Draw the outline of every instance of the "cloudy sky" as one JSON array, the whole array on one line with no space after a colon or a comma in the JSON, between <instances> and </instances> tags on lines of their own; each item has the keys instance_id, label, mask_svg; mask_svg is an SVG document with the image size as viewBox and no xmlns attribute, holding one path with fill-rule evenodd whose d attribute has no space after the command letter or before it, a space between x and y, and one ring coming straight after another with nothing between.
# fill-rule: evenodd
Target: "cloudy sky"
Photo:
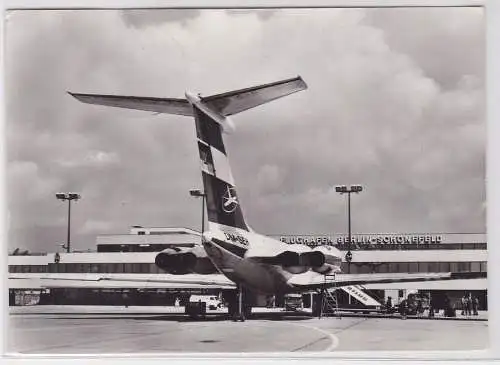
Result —
<instances>
[{"instance_id":1,"label":"cloudy sky","mask_svg":"<svg viewBox=\"0 0 500 365\"><path fill-rule=\"evenodd\" d=\"M346 231L346 200L331 189L338 184L362 184L365 190L352 200L353 232L485 232L485 41L482 9L474 8L431 8L423 9L300 9L253 11L234 10L20 11L9 12L6 27L7 127L7 177L9 220L9 248L21 247L36 251L54 251L65 239L67 206L54 198L57 191L81 192L83 199L74 205L72 223L74 249L95 248L95 235L105 233L126 233L131 225L200 227L201 202L190 197L187 190L201 185L193 119L185 117L162 115L82 104L67 95L66 91L181 98L186 89L208 95L301 75L310 89L234 116L237 132L225 138L243 209L252 228L265 234L326 234Z\"/></svg>"}]
</instances>

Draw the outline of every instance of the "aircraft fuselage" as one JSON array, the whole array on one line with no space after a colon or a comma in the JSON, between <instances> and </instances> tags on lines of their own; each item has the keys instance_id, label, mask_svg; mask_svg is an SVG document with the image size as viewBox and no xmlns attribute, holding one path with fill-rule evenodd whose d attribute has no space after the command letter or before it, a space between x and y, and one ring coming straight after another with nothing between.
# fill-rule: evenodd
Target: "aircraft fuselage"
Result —
<instances>
[{"instance_id":1,"label":"aircraft fuselage","mask_svg":"<svg viewBox=\"0 0 500 365\"><path fill-rule=\"evenodd\" d=\"M204 234L203 245L208 256L219 271L232 281L259 293L268 294L287 293L297 291L297 289L287 281L294 275L293 270L309 271L308 267L289 267L285 269L282 265L263 262L265 260L270 260L275 256L290 249L286 243L252 232L232 229L228 231L218 229L213 231L209 231ZM294 245L293 252L310 252L311 248L304 245ZM340 251L333 249L337 258L341 260ZM321 276L321 273L313 273Z\"/></svg>"}]
</instances>

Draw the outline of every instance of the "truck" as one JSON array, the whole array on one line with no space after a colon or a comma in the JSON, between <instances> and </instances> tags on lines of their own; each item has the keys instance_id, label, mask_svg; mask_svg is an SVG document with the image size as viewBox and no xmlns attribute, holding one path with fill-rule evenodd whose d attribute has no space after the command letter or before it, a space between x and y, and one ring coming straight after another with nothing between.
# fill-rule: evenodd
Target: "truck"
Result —
<instances>
[{"instance_id":1,"label":"truck","mask_svg":"<svg viewBox=\"0 0 500 365\"><path fill-rule=\"evenodd\" d=\"M293 293L294 294L287 294L284 299L285 303L285 310L288 311L298 311L303 309L303 304L302 295Z\"/></svg>"},{"instance_id":2,"label":"truck","mask_svg":"<svg viewBox=\"0 0 500 365\"><path fill-rule=\"evenodd\" d=\"M206 315L208 311L216 310L222 307L222 303L218 296L212 295L191 295L188 301L185 306L185 314L186 314L193 318L202 317Z\"/></svg>"}]
</instances>

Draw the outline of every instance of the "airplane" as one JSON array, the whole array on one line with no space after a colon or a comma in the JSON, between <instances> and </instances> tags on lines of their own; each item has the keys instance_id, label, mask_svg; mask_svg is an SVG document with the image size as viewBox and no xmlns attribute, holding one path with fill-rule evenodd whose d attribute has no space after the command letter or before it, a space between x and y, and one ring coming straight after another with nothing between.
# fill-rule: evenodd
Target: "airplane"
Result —
<instances>
[{"instance_id":1,"label":"airplane","mask_svg":"<svg viewBox=\"0 0 500 365\"><path fill-rule=\"evenodd\" d=\"M345 274L340 270L344 255L336 247L324 246L313 248L303 244L292 245L257 233L247 223L239 200L224 141L223 134L232 134L235 130L233 115L308 88L301 76L292 78L271 83L209 96L204 96L187 91L183 99L73 93L67 92L82 103L146 111L158 114L170 114L194 117L196 132L196 143L199 154L208 222L208 229L201 233L201 244L193 248L168 248L156 255L155 264L168 273L175 275L203 274L211 277L182 281L196 285L218 285L222 288L235 288L233 297L229 304L229 312L234 319L244 321L251 311L251 305L245 303L245 292L271 295L306 292L364 284L464 279L484 277L486 273L406 273L372 274ZM98 280L121 280L154 283L176 282L176 280L137 276L133 279L110 275ZM325 275L335 275L334 280L325 283Z\"/></svg>"}]
</instances>

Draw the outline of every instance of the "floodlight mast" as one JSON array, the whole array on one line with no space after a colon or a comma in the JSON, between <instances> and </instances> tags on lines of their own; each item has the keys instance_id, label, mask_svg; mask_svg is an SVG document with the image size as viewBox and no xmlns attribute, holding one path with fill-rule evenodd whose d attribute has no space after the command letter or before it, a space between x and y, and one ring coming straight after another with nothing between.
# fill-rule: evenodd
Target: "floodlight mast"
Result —
<instances>
[{"instance_id":1,"label":"floodlight mast","mask_svg":"<svg viewBox=\"0 0 500 365\"><path fill-rule=\"evenodd\" d=\"M360 193L363 189L361 185L351 185L349 188L345 185L335 186L335 192L342 194L347 194L348 198L347 210L348 220L348 250L345 257L348 265L348 273L350 273L350 267L352 259L351 244L351 193Z\"/></svg>"},{"instance_id":2,"label":"floodlight mast","mask_svg":"<svg viewBox=\"0 0 500 365\"><path fill-rule=\"evenodd\" d=\"M71 201L73 200L78 201L81 197L81 195L76 193L57 193L55 194L57 199L63 201L68 201L68 214L67 235L67 242L65 247L63 244L63 248L65 248L68 254L70 252L71 220Z\"/></svg>"}]
</instances>

